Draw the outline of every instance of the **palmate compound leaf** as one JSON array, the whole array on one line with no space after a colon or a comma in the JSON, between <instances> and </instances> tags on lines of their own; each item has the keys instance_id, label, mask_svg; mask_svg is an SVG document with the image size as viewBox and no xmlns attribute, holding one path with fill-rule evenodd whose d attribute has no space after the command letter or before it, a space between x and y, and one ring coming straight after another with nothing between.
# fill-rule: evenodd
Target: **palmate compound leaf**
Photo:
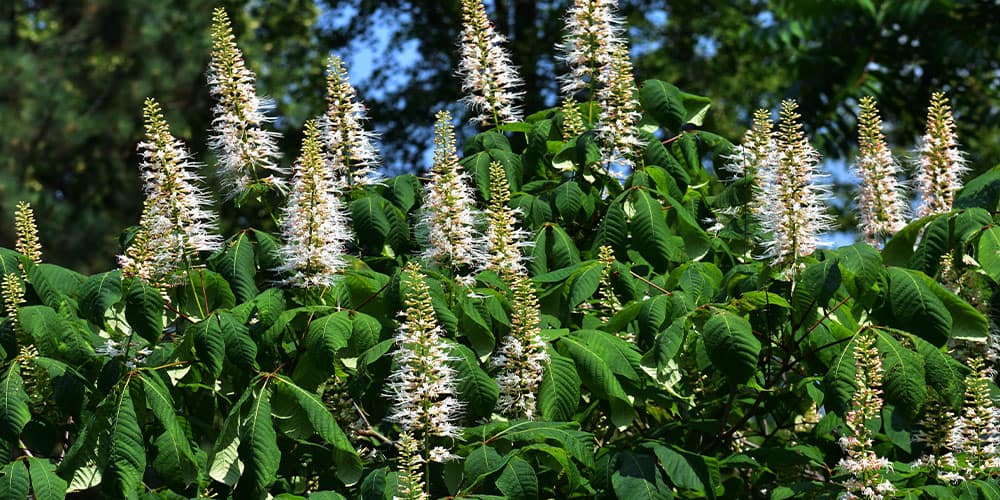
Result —
<instances>
[{"instance_id":1,"label":"palmate compound leaf","mask_svg":"<svg viewBox=\"0 0 1000 500\"><path fill-rule=\"evenodd\" d=\"M2 398L0 398L0 436L6 440L16 442L25 426L31 419L28 394L25 390L24 383L20 373L20 363L14 362L8 368L3 379L0 383L0 391L2 391Z\"/></svg>"},{"instance_id":2,"label":"palmate compound leaf","mask_svg":"<svg viewBox=\"0 0 1000 500\"><path fill-rule=\"evenodd\" d=\"M113 492L114 496L134 498L141 487L146 467L146 455L141 427L138 420L130 390L132 379L127 379L108 396L102 404L109 405L109 415L110 419L107 438L101 441L104 448L99 454L106 466L103 485L109 493Z\"/></svg>"},{"instance_id":3,"label":"palmate compound leaf","mask_svg":"<svg viewBox=\"0 0 1000 500\"><path fill-rule=\"evenodd\" d=\"M655 500L671 500L673 495L670 488L664 482L661 474L657 467L656 460L651 456L630 451L624 451L617 454L615 458L618 466L612 474L611 480L613 488L619 498Z\"/></svg>"},{"instance_id":4,"label":"palmate compound leaf","mask_svg":"<svg viewBox=\"0 0 1000 500\"><path fill-rule=\"evenodd\" d=\"M977 257L978 261L984 272L995 282L1000 284L1000 226L994 226L984 231L978 240Z\"/></svg>"},{"instance_id":5,"label":"palmate compound leaf","mask_svg":"<svg viewBox=\"0 0 1000 500\"><path fill-rule=\"evenodd\" d=\"M744 318L727 311L718 311L705 323L702 329L702 336L709 358L714 366L722 372L732 384L742 384L747 382L756 370L761 347L760 341L754 336L750 323Z\"/></svg>"},{"instance_id":6,"label":"palmate compound leaf","mask_svg":"<svg viewBox=\"0 0 1000 500\"><path fill-rule=\"evenodd\" d=\"M152 287L138 279L133 279L124 281L123 286L125 297L125 317L132 329L150 343L157 343L163 331L164 300L158 289Z\"/></svg>"},{"instance_id":7,"label":"palmate compound leaf","mask_svg":"<svg viewBox=\"0 0 1000 500\"><path fill-rule=\"evenodd\" d=\"M538 498L538 480L536 472L528 462L520 457L514 456L508 462L503 471L497 479L496 484L498 489L503 493L505 497L514 500L528 500Z\"/></svg>"},{"instance_id":8,"label":"palmate compound leaf","mask_svg":"<svg viewBox=\"0 0 1000 500\"><path fill-rule=\"evenodd\" d=\"M247 232L243 231L231 238L222 251L210 257L209 264L213 270L219 273L230 285L236 297L238 304L251 300L260 293L255 281L256 267L256 261L253 245Z\"/></svg>"},{"instance_id":9,"label":"palmate compound leaf","mask_svg":"<svg viewBox=\"0 0 1000 500\"><path fill-rule=\"evenodd\" d=\"M17 499L28 498L29 488L29 475L24 461L20 460L16 460L3 467L0 471L3 475L0 478L0 498Z\"/></svg>"},{"instance_id":10,"label":"palmate compound leaf","mask_svg":"<svg viewBox=\"0 0 1000 500\"><path fill-rule=\"evenodd\" d=\"M115 270L94 275L87 278L80 287L79 307L81 316L98 325L103 325L105 313L109 307L119 302L123 297L121 274L120 270Z\"/></svg>"},{"instance_id":11,"label":"palmate compound leaf","mask_svg":"<svg viewBox=\"0 0 1000 500\"><path fill-rule=\"evenodd\" d=\"M55 472L56 467L46 459L31 457L27 457L29 468L31 485L35 500L60 500L64 499L66 495L67 485L66 481L59 477ZM20 498L18 497L5 497L2 498Z\"/></svg>"},{"instance_id":12,"label":"palmate compound leaf","mask_svg":"<svg viewBox=\"0 0 1000 500\"><path fill-rule=\"evenodd\" d=\"M455 371L457 380L456 385L460 399L465 405L468 416L475 418L488 417L495 408L499 393L499 388L496 382L482 369L474 352L464 345L448 341L453 359L452 364Z\"/></svg>"},{"instance_id":13,"label":"palmate compound leaf","mask_svg":"<svg viewBox=\"0 0 1000 500\"><path fill-rule=\"evenodd\" d=\"M632 244L647 261L659 272L663 272L671 262L684 260L679 249L674 247L668 238L672 234L668 227L664 218L662 205L645 190L637 190L632 201L632 205L634 212L629 226L632 234Z\"/></svg>"},{"instance_id":14,"label":"palmate compound leaf","mask_svg":"<svg viewBox=\"0 0 1000 500\"><path fill-rule=\"evenodd\" d=\"M538 405L544 419L551 421L570 421L576 412L579 404L581 379L577 373L575 365L572 359L561 355L549 348L549 362L539 388Z\"/></svg>"},{"instance_id":15,"label":"palmate compound leaf","mask_svg":"<svg viewBox=\"0 0 1000 500\"><path fill-rule=\"evenodd\" d=\"M250 399L242 408L243 415L239 432L240 439L238 451L245 467L237 484L236 495L247 498L265 496L268 487L276 481L282 453L277 444L277 437L273 424L270 401L271 390L266 379L260 387L251 386L248 390L253 393Z\"/></svg>"},{"instance_id":16,"label":"palmate compound leaf","mask_svg":"<svg viewBox=\"0 0 1000 500\"><path fill-rule=\"evenodd\" d=\"M254 394L254 384L259 380L255 378L251 382L240 398L229 411L207 461L210 477L218 482L231 486L235 485L239 480L245 468L244 463L240 456L241 432L243 417L243 408Z\"/></svg>"},{"instance_id":17,"label":"palmate compound leaf","mask_svg":"<svg viewBox=\"0 0 1000 500\"><path fill-rule=\"evenodd\" d=\"M296 385L288 378L281 376L276 376L279 389L292 396L317 434L326 442L332 446L334 459L337 468L335 472L338 478L347 485L352 485L360 479L362 470L362 463L353 446L319 396Z\"/></svg>"},{"instance_id":18,"label":"palmate compound leaf","mask_svg":"<svg viewBox=\"0 0 1000 500\"><path fill-rule=\"evenodd\" d=\"M165 431L153 441L158 453L152 465L162 480L170 484L179 486L183 489L197 480L198 474L198 464L190 442L181 423L180 417L176 414L174 402L167 387L155 373L145 372L139 375L142 383L143 393L154 415Z\"/></svg>"},{"instance_id":19,"label":"palmate compound leaf","mask_svg":"<svg viewBox=\"0 0 1000 500\"><path fill-rule=\"evenodd\" d=\"M890 325L916 335L936 346L943 346L951 336L952 324L952 317L945 305L929 286L921 273L891 266L888 271L890 281L888 298L892 317Z\"/></svg>"},{"instance_id":20,"label":"palmate compound leaf","mask_svg":"<svg viewBox=\"0 0 1000 500\"><path fill-rule=\"evenodd\" d=\"M623 388L605 359L602 355L603 351L579 338L569 337L564 337L558 340L558 348L561 353L572 358L576 365L578 374L586 387L597 397L608 401L611 408L611 419L615 426L628 425L635 416L630 398Z\"/></svg>"},{"instance_id":21,"label":"palmate compound leaf","mask_svg":"<svg viewBox=\"0 0 1000 500\"><path fill-rule=\"evenodd\" d=\"M882 355L883 381L883 388L886 401L895 405L896 409L911 418L916 416L927 398L927 385L923 359L918 354L907 348L887 333L881 331L878 336L878 349Z\"/></svg>"}]
</instances>

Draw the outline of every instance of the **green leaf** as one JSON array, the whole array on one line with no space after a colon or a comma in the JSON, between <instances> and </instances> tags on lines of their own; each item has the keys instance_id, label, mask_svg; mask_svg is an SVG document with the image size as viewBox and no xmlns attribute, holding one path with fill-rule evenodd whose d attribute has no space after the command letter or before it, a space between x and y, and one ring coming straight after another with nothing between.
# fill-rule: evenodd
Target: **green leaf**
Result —
<instances>
[{"instance_id":1,"label":"green leaf","mask_svg":"<svg viewBox=\"0 0 1000 500\"><path fill-rule=\"evenodd\" d=\"M882 367L884 372L883 381L883 388L886 402L894 404L896 408L910 418L916 417L927 396L927 383L925 379L923 361L918 354L904 347L897 341L887 334L878 334L878 349L883 355Z\"/></svg>"},{"instance_id":2,"label":"green leaf","mask_svg":"<svg viewBox=\"0 0 1000 500\"><path fill-rule=\"evenodd\" d=\"M59 309L60 304L67 298L75 297L84 280L83 276L77 272L52 264L42 263L27 267L28 280L44 304L55 309Z\"/></svg>"},{"instance_id":3,"label":"green leaf","mask_svg":"<svg viewBox=\"0 0 1000 500\"><path fill-rule=\"evenodd\" d=\"M362 463L353 446L319 396L296 385L290 379L278 375L277 380L281 383L280 387L292 396L304 413L315 431L322 439L333 447L334 462L337 467L335 472L338 478L347 485L353 485L361 478L362 468Z\"/></svg>"},{"instance_id":4,"label":"green leaf","mask_svg":"<svg viewBox=\"0 0 1000 500\"><path fill-rule=\"evenodd\" d=\"M9 463L3 467L2 471L3 475L0 479L0 498L15 499L21 499L28 498L29 488L29 478L28 471L24 464L24 461L16 460L13 462Z\"/></svg>"},{"instance_id":5,"label":"green leaf","mask_svg":"<svg viewBox=\"0 0 1000 500\"><path fill-rule=\"evenodd\" d=\"M282 453L277 444L277 438L272 419L270 402L271 394L265 383L258 391L253 386L249 390L254 392L251 402L246 406L240 433L239 454L245 464L237 489L238 494L256 497L264 496L268 488L276 479Z\"/></svg>"},{"instance_id":6,"label":"green leaf","mask_svg":"<svg viewBox=\"0 0 1000 500\"><path fill-rule=\"evenodd\" d=\"M342 311L315 319L310 323L305 343L307 349L317 355L322 362L332 368L339 358L339 351L347 347L352 334L352 324L347 311Z\"/></svg>"},{"instance_id":7,"label":"green leaf","mask_svg":"<svg viewBox=\"0 0 1000 500\"><path fill-rule=\"evenodd\" d=\"M225 351L225 338L216 317L213 316L188 327L187 333L194 336L194 343L196 356L203 363L214 378L218 378L223 366Z\"/></svg>"},{"instance_id":8,"label":"green leaf","mask_svg":"<svg viewBox=\"0 0 1000 500\"><path fill-rule=\"evenodd\" d=\"M659 445L655 445L653 449L660 463L671 482L679 488L695 490L696 491L705 491L705 486L698 473L685 456L669 447Z\"/></svg>"},{"instance_id":9,"label":"green leaf","mask_svg":"<svg viewBox=\"0 0 1000 500\"><path fill-rule=\"evenodd\" d=\"M672 261L678 261L678 249L671 246L668 237L671 233L665 221L663 214L663 207L644 190L637 190L633 200L634 213L630 225L632 236L632 244L647 261L655 267L657 271L663 272Z\"/></svg>"},{"instance_id":10,"label":"green leaf","mask_svg":"<svg viewBox=\"0 0 1000 500\"><path fill-rule=\"evenodd\" d=\"M457 380L456 387L460 400L464 402L468 416L473 418L488 417L496 407L499 391L497 383L481 368L474 352L466 346L449 341Z\"/></svg>"},{"instance_id":11,"label":"green leaf","mask_svg":"<svg viewBox=\"0 0 1000 500\"><path fill-rule=\"evenodd\" d=\"M923 227L932 221L941 216L940 214L930 216L921 218L910 223L892 237L886 244L883 250L882 255L885 264L889 266L907 266L914 251L914 247L918 237L922 234Z\"/></svg>"},{"instance_id":12,"label":"green leaf","mask_svg":"<svg viewBox=\"0 0 1000 500\"><path fill-rule=\"evenodd\" d=\"M497 488L503 493L505 497L514 500L526 500L538 498L538 480L537 475L531 465L526 461L520 457L514 456L508 462L506 466L496 482Z\"/></svg>"},{"instance_id":13,"label":"green leaf","mask_svg":"<svg viewBox=\"0 0 1000 500\"><path fill-rule=\"evenodd\" d=\"M614 249L623 249L628 239L628 223L622 200L625 198L619 197L610 204L599 226L598 226L593 248L596 249L602 245L610 246Z\"/></svg>"},{"instance_id":14,"label":"green leaf","mask_svg":"<svg viewBox=\"0 0 1000 500\"><path fill-rule=\"evenodd\" d=\"M467 456L464 463L464 476L472 480L470 485L476 484L483 480L488 476L500 470L506 465L510 457L503 457L492 447L484 445L474 449Z\"/></svg>"},{"instance_id":15,"label":"green leaf","mask_svg":"<svg viewBox=\"0 0 1000 500\"><path fill-rule=\"evenodd\" d=\"M228 242L225 249L211 258L209 262L213 270L219 273L230 284L239 303L251 300L260 293L255 281L256 263L253 246L246 232L241 232Z\"/></svg>"},{"instance_id":16,"label":"green leaf","mask_svg":"<svg viewBox=\"0 0 1000 500\"><path fill-rule=\"evenodd\" d=\"M985 342L989 332L989 322L986 317L970 304L950 291L934 280L920 273L910 272L923 282L944 305L952 319L951 337L966 341Z\"/></svg>"},{"instance_id":17,"label":"green leaf","mask_svg":"<svg viewBox=\"0 0 1000 500\"><path fill-rule=\"evenodd\" d=\"M935 275L940 266L942 256L949 251L951 234L951 217L943 216L935 219L925 226L916 248L909 262L909 267L931 275Z\"/></svg>"},{"instance_id":18,"label":"green leaf","mask_svg":"<svg viewBox=\"0 0 1000 500\"><path fill-rule=\"evenodd\" d=\"M155 344L160 339L163 329L164 300L159 290L150 286L138 279L125 280L125 317L132 329L149 342Z\"/></svg>"},{"instance_id":19,"label":"green leaf","mask_svg":"<svg viewBox=\"0 0 1000 500\"><path fill-rule=\"evenodd\" d=\"M547 227L545 232L548 233L547 245L547 259L549 266L554 269L566 267L580 262L579 252L572 238L560 227L556 225L551 225Z\"/></svg>"},{"instance_id":20,"label":"green leaf","mask_svg":"<svg viewBox=\"0 0 1000 500\"><path fill-rule=\"evenodd\" d=\"M236 485L244 468L243 462L240 458L241 432L240 432L244 406L254 393L254 387L251 385L231 408L219 432L212 450L207 459L209 477L228 486Z\"/></svg>"},{"instance_id":21,"label":"green leaf","mask_svg":"<svg viewBox=\"0 0 1000 500\"><path fill-rule=\"evenodd\" d=\"M220 312L215 315L215 319L218 323L220 330L225 341L226 357L236 366L249 371L258 371L260 367L257 361L258 345L248 333L248 328L237 320L233 314L226 312Z\"/></svg>"},{"instance_id":22,"label":"green leaf","mask_svg":"<svg viewBox=\"0 0 1000 500\"><path fill-rule=\"evenodd\" d=\"M889 300L892 316L891 325L917 335L936 346L943 346L950 337L952 326L952 318L944 304L927 285L921 273L891 266L888 271L890 280Z\"/></svg>"},{"instance_id":23,"label":"green leaf","mask_svg":"<svg viewBox=\"0 0 1000 500\"><path fill-rule=\"evenodd\" d=\"M35 500L60 500L64 499L66 495L67 483L55 473L56 466L46 460L29 456L27 459L29 466L30 478Z\"/></svg>"},{"instance_id":24,"label":"green leaf","mask_svg":"<svg viewBox=\"0 0 1000 500\"><path fill-rule=\"evenodd\" d=\"M927 383L943 398L945 403L955 409L960 408L964 397L964 379L967 368L947 353L946 348L939 348L919 338L913 337L917 352L923 360Z\"/></svg>"},{"instance_id":25,"label":"green leaf","mask_svg":"<svg viewBox=\"0 0 1000 500\"><path fill-rule=\"evenodd\" d=\"M158 452L152 466L161 479L172 485L178 485L182 489L196 482L198 477L198 463L180 419L175 412L175 405L167 387L157 375L148 372L140 375L143 386L143 393L156 418L164 428L164 432L153 441Z\"/></svg>"},{"instance_id":26,"label":"green leaf","mask_svg":"<svg viewBox=\"0 0 1000 500\"><path fill-rule=\"evenodd\" d=\"M237 303L235 296L227 281L218 273L204 269L188 271L188 278L186 282L181 288L179 301L182 310L186 311L191 315L196 315L204 317L218 309L231 308Z\"/></svg>"},{"instance_id":27,"label":"green leaf","mask_svg":"<svg viewBox=\"0 0 1000 500\"><path fill-rule=\"evenodd\" d=\"M617 455L616 460L620 462L620 466L611 476L613 488L618 498L628 499L670 500L674 496L663 481L661 475L656 466L656 461L650 456L629 451L624 451Z\"/></svg>"},{"instance_id":28,"label":"green leaf","mask_svg":"<svg viewBox=\"0 0 1000 500\"><path fill-rule=\"evenodd\" d=\"M98 325L103 325L105 312L111 306L119 302L123 297L122 292L121 271L116 270L94 275L87 278L80 287L80 297L79 304L81 316Z\"/></svg>"},{"instance_id":29,"label":"green leaf","mask_svg":"<svg viewBox=\"0 0 1000 500\"><path fill-rule=\"evenodd\" d=\"M2 399L0 399L0 436L7 440L16 442L19 438L24 427L31 419L28 394L25 389L23 380L20 374L20 364L15 362L10 365L4 378L0 383L0 391L2 391Z\"/></svg>"},{"instance_id":30,"label":"green leaf","mask_svg":"<svg viewBox=\"0 0 1000 500\"><path fill-rule=\"evenodd\" d=\"M817 308L826 308L829 302L840 286L842 277L838 264L836 260L829 260L809 265L801 274L795 288L792 299L793 328L810 327L819 315Z\"/></svg>"},{"instance_id":31,"label":"green leaf","mask_svg":"<svg viewBox=\"0 0 1000 500\"><path fill-rule=\"evenodd\" d=\"M353 224L355 232L361 243L370 249L380 251L384 244L391 227L382 207L383 199L375 194L357 199L350 203L351 220Z\"/></svg>"},{"instance_id":32,"label":"green leaf","mask_svg":"<svg viewBox=\"0 0 1000 500\"><path fill-rule=\"evenodd\" d=\"M584 265L579 271L575 273L569 285L568 307L575 308L583 302L593 296L600 286L601 275L605 266L597 261L593 261Z\"/></svg>"},{"instance_id":33,"label":"green leaf","mask_svg":"<svg viewBox=\"0 0 1000 500\"><path fill-rule=\"evenodd\" d=\"M629 425L634 415L629 398L602 355L592 347L573 337L562 337L557 344L560 351L572 358L576 365L578 373L584 384L590 390L599 398L608 400L612 409L611 419L615 426Z\"/></svg>"},{"instance_id":34,"label":"green leaf","mask_svg":"<svg viewBox=\"0 0 1000 500\"><path fill-rule=\"evenodd\" d=\"M546 370L539 388L538 401L539 410L544 418L551 421L566 421L571 420L577 409L580 399L580 387L581 381L572 359L549 350L549 363Z\"/></svg>"},{"instance_id":35,"label":"green leaf","mask_svg":"<svg viewBox=\"0 0 1000 500\"><path fill-rule=\"evenodd\" d=\"M575 181L567 181L555 188L555 206L560 216L567 221L573 220L577 215L582 207L582 202L585 196L584 192Z\"/></svg>"},{"instance_id":36,"label":"green leaf","mask_svg":"<svg viewBox=\"0 0 1000 500\"><path fill-rule=\"evenodd\" d=\"M977 257L983 271L996 283L1000 284L1000 226L994 226L984 231L979 238L977 250Z\"/></svg>"},{"instance_id":37,"label":"green leaf","mask_svg":"<svg viewBox=\"0 0 1000 500\"><path fill-rule=\"evenodd\" d=\"M702 330L702 335L708 355L714 366L722 372L732 384L746 383L756 371L761 346L760 342L753 334L750 323L745 319L727 311L719 311L706 322Z\"/></svg>"},{"instance_id":38,"label":"green leaf","mask_svg":"<svg viewBox=\"0 0 1000 500\"><path fill-rule=\"evenodd\" d=\"M111 394L107 400L111 405L109 433L105 444L106 452L101 455L106 457L107 467L104 476L112 481L118 495L131 498L135 497L141 486L146 467L146 455L141 427L138 421L127 381L117 392ZM109 488L113 485L105 483Z\"/></svg>"},{"instance_id":39,"label":"green leaf","mask_svg":"<svg viewBox=\"0 0 1000 500\"><path fill-rule=\"evenodd\" d=\"M280 243L275 237L265 232L255 229L252 230L256 244L255 258L257 266L262 270L271 270L279 268L283 263L280 253Z\"/></svg>"},{"instance_id":40,"label":"green leaf","mask_svg":"<svg viewBox=\"0 0 1000 500\"><path fill-rule=\"evenodd\" d=\"M969 181L965 185L962 190L957 193L953 206L956 208L964 208L981 207L995 214L1000 208L1000 165L989 170Z\"/></svg>"},{"instance_id":41,"label":"green leaf","mask_svg":"<svg viewBox=\"0 0 1000 500\"><path fill-rule=\"evenodd\" d=\"M851 295L859 299L874 286L883 270L882 258L878 251L866 243L856 243L856 244L839 248L838 252L841 257L839 263L845 278L844 283Z\"/></svg>"},{"instance_id":42,"label":"green leaf","mask_svg":"<svg viewBox=\"0 0 1000 500\"><path fill-rule=\"evenodd\" d=\"M674 132L679 132L682 126L687 120L688 114L685 108L682 92L673 85L659 80L645 80L639 93L639 98L642 109L662 126Z\"/></svg>"}]
</instances>

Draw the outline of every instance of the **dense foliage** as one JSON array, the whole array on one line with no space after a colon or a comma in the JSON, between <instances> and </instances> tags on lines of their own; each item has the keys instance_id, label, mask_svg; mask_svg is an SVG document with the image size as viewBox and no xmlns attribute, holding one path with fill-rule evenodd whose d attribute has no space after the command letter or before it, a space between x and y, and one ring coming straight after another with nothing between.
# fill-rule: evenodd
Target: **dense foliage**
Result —
<instances>
[{"instance_id":1,"label":"dense foliage","mask_svg":"<svg viewBox=\"0 0 1000 500\"><path fill-rule=\"evenodd\" d=\"M278 232L249 227L220 238L208 189L153 98L146 100L140 169L146 198L139 225L123 232L119 268L87 276L44 261L46 233L37 234L30 206L17 207L15 249L0 249L4 310L0 342L1 497L62 498L66 492L137 498L356 498L739 498L999 498L996 290L1000 280L1000 169L960 183L964 168L946 98L935 95L920 156L921 218L879 215L908 205L884 201L901 193L894 184L864 198L867 242L821 250L815 236L833 222L825 213L814 153L798 122L795 102L782 103L778 131L762 111L740 147L705 126L711 100L656 79L635 86L626 43L609 2L575 2L560 57L582 76L562 79L572 96L552 109L507 114L521 92L515 71L498 63L505 41L491 30L480 1L463 1L466 23L482 23L462 40L466 100L480 116L482 131L458 149L449 112L437 112L433 165L426 179L410 174L380 179L372 169L378 162L361 106L339 59L331 59L327 74L327 107L306 123L300 154L290 173L274 164L278 140L222 10L216 11L209 83L215 105L211 146L228 175L220 191L229 210L271 214ZM865 100L860 165L877 164L895 176L873 101Z\"/></svg>"}]
</instances>

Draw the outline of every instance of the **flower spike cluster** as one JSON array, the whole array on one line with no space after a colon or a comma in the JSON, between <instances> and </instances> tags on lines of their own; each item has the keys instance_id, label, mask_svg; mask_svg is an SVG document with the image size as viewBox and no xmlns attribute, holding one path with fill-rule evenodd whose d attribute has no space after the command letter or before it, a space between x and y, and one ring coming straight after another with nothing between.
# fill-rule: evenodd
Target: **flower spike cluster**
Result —
<instances>
[{"instance_id":1,"label":"flower spike cluster","mask_svg":"<svg viewBox=\"0 0 1000 500\"><path fill-rule=\"evenodd\" d=\"M942 92L935 92L932 96L927 117L926 129L918 150L917 183L921 198L921 203L918 209L918 216L923 217L933 214L951 211L954 194L962 188L961 178L968 170L964 156L959 149L954 120L948 99Z\"/></svg>"},{"instance_id":2,"label":"flower spike cluster","mask_svg":"<svg viewBox=\"0 0 1000 500\"><path fill-rule=\"evenodd\" d=\"M855 389L852 396L851 406L844 420L851 433L840 438L840 443L846 455L838 464L838 468L850 473L852 477L845 485L848 491L848 498L880 499L890 495L894 490L894 485L883 477L891 468L891 464L886 458L878 456L873 447L873 433L867 425L869 421L880 418L883 404L881 386L883 371L882 361L876 346L876 334L870 330L856 335L853 354L855 369Z\"/></svg>"},{"instance_id":3,"label":"flower spike cluster","mask_svg":"<svg viewBox=\"0 0 1000 500\"><path fill-rule=\"evenodd\" d=\"M455 396L456 392L454 370L447 364L453 359L442 337L444 332L437 322L429 289L419 266L412 262L405 267L401 285L406 292L404 303L405 309L401 314L402 320L395 340L397 348L393 358L397 368L389 375L388 395L393 402L388 419L399 424L406 433L425 438L430 436L457 437L460 429L455 423L462 411L462 405Z\"/></svg>"},{"instance_id":4,"label":"flower spike cluster","mask_svg":"<svg viewBox=\"0 0 1000 500\"><path fill-rule=\"evenodd\" d=\"M954 452L965 454L964 467L959 467L962 479L973 479L1000 475L1000 409L991 400L990 387L993 372L981 359L971 358L968 363L972 371L966 378L966 387L965 402L962 415L955 422L950 434L949 446ZM955 461L949 456L941 457L946 463Z\"/></svg>"},{"instance_id":5,"label":"flower spike cluster","mask_svg":"<svg viewBox=\"0 0 1000 500\"><path fill-rule=\"evenodd\" d=\"M603 144L603 162L609 172L625 177L635 166L635 157L645 144L637 134L637 126L641 118L638 101L636 97L637 90L633 75L632 66L626 42L622 42L614 47L610 61L602 70L601 77L602 85L598 92L598 98L602 105L602 109L596 131Z\"/></svg>"},{"instance_id":6,"label":"flower spike cluster","mask_svg":"<svg viewBox=\"0 0 1000 500\"><path fill-rule=\"evenodd\" d=\"M424 198L423 209L418 229L427 247L421 257L457 269L464 267L474 269L480 267L487 257L483 239L476 228L479 214L474 208L475 198L467 176L461 169L456 151L454 132L450 113L442 110L436 116L434 147L434 162Z\"/></svg>"},{"instance_id":7,"label":"flower spike cluster","mask_svg":"<svg viewBox=\"0 0 1000 500\"><path fill-rule=\"evenodd\" d=\"M347 71L342 60L336 56L330 56L327 71L327 110L322 123L327 162L341 188L345 189L358 185L375 185L379 179L377 169L381 162L380 156L373 142L377 139L376 133L365 130L364 125L367 120L366 109L363 103L358 101L356 91L349 81Z\"/></svg>"},{"instance_id":8,"label":"flower spike cluster","mask_svg":"<svg viewBox=\"0 0 1000 500\"><path fill-rule=\"evenodd\" d=\"M861 179L859 199L860 217L861 221L860 228L867 242L875 246L880 240L888 239L906 224L907 202L897 179L899 168L892 156L881 129L881 120L875 99L867 95L860 100L860 114L858 119L859 133L859 154L855 168L857 175Z\"/></svg>"},{"instance_id":9,"label":"flower spike cluster","mask_svg":"<svg viewBox=\"0 0 1000 500\"><path fill-rule=\"evenodd\" d=\"M15 250L36 264L41 262L42 254L42 248L39 239L37 226L35 220L33 211L29 203L22 201L16 205L15 220L15 233L17 238L15 244Z\"/></svg>"},{"instance_id":10,"label":"flower spike cluster","mask_svg":"<svg viewBox=\"0 0 1000 500\"><path fill-rule=\"evenodd\" d=\"M527 272L521 248L531 244L528 240L529 233L516 227L518 211L509 208L510 193L506 173L501 164L493 162L490 169L490 207L488 212L490 253L488 268L494 270L511 290L512 315L510 332L502 341L492 360L492 365L499 369L497 380L500 392L497 408L500 413L513 417L531 419L537 418L537 393L549 358L544 341L541 337L539 307L533 284Z\"/></svg>"},{"instance_id":11,"label":"flower spike cluster","mask_svg":"<svg viewBox=\"0 0 1000 500\"><path fill-rule=\"evenodd\" d=\"M280 224L285 244L280 251L285 264L277 271L290 273L289 282L298 287L329 286L335 282L337 274L346 264L344 257L347 244L352 238L347 215L332 173L326 166L323 155L321 131L315 119L306 122L301 154L295 165L291 193Z\"/></svg>"},{"instance_id":12,"label":"flower spike cluster","mask_svg":"<svg viewBox=\"0 0 1000 500\"><path fill-rule=\"evenodd\" d=\"M567 15L564 39L557 47L562 54L559 59L565 62L569 68L569 73L560 76L561 92L568 97L588 88L595 89L601 80L601 73L606 65L611 64L616 48L624 44L622 23L616 14L618 0L575 0Z\"/></svg>"},{"instance_id":13,"label":"flower spike cluster","mask_svg":"<svg viewBox=\"0 0 1000 500\"><path fill-rule=\"evenodd\" d=\"M489 254L486 268L493 271L507 283L513 274L526 272L522 249L532 245L529 231L517 228L517 220L521 210L509 208L510 192L506 171L499 162L492 162L490 166L490 203L486 214L487 218L486 238L489 248Z\"/></svg>"},{"instance_id":14,"label":"flower spike cluster","mask_svg":"<svg viewBox=\"0 0 1000 500\"><path fill-rule=\"evenodd\" d=\"M507 41L503 35L498 33L488 17L482 0L462 0L463 27L460 46L461 58L459 62L458 73L463 79L462 91L466 93L462 100L472 112L477 113L475 120L485 127L520 121L521 111L518 103L524 92L517 90L523 83L505 48Z\"/></svg>"},{"instance_id":15,"label":"flower spike cluster","mask_svg":"<svg viewBox=\"0 0 1000 500\"><path fill-rule=\"evenodd\" d=\"M213 11L213 22L211 31L213 47L208 73L209 91L216 101L213 109L212 134L209 140L209 145L219 157L219 173L222 178L227 199L236 198L254 183L264 183L284 192L285 182L281 177L289 172L278 164L280 153L277 142L281 134L263 129L263 125L273 120L265 113L273 104L269 101L258 97L254 87L256 76L246 67L242 53L236 44L229 19L224 9L218 8Z\"/></svg>"},{"instance_id":16,"label":"flower spike cluster","mask_svg":"<svg viewBox=\"0 0 1000 500\"><path fill-rule=\"evenodd\" d=\"M782 101L779 126L773 153L768 155L766 166L759 171L761 190L760 208L757 214L762 226L770 234L764 243L767 256L773 258L775 265L785 267L789 277L797 273L799 258L813 254L819 243L818 235L831 227L831 218L826 212L825 202L828 196L828 187L820 184L822 177L817 170L819 155L805 137L794 100Z\"/></svg>"},{"instance_id":17,"label":"flower spike cluster","mask_svg":"<svg viewBox=\"0 0 1000 500\"><path fill-rule=\"evenodd\" d=\"M214 233L216 225L215 214L208 209L208 196L200 186L204 180L191 170L196 166L190 162L190 156L182 142L172 136L158 103L150 98L145 101L144 113L146 138L138 146L142 160L140 165L146 199L136 242L119 260L125 276L138 276L152 285L170 285L179 278L178 273L186 258L197 252L218 250L222 243L221 237Z\"/></svg>"}]
</instances>

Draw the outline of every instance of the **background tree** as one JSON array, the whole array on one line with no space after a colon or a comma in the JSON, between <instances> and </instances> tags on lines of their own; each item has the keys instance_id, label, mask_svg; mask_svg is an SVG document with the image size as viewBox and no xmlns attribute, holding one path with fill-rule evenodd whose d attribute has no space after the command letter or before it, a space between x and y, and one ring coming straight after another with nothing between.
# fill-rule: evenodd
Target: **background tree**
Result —
<instances>
[{"instance_id":1,"label":"background tree","mask_svg":"<svg viewBox=\"0 0 1000 500\"><path fill-rule=\"evenodd\" d=\"M857 100L868 93L877 96L886 122L889 142L909 150L921 131L924 111L932 91L943 90L952 97L962 143L976 172L1000 163L1000 50L1000 5L972 0L879 1L875 0L671 0L622 0L621 9L628 19L638 82L653 77L714 99L707 123L732 141L741 136L758 106L774 109L783 97L798 98L806 128L825 158L851 157ZM30 199L37 208L41 226L66 228L47 232L53 261L84 268L106 267L116 252L117 229L133 223L139 204L135 144L140 135L136 117L146 95L158 97L177 133L191 145L197 158L213 165L215 160L204 153L211 108L204 82L213 2L183 1L87 2L6 1L0 11L0 66L8 69L0 85L0 208L9 211L18 198ZM296 149L302 122L322 111L323 60L330 51L343 55L351 72L361 72L375 58L369 75L354 79L382 140L388 173L426 169L434 112L445 107L468 121L458 103L460 83L455 73L460 15L459 1L379 0L252 2L234 0L221 2L233 18L235 34L249 64L259 75L259 92L275 97L285 151ZM567 1L494 0L490 15L510 40L514 63L521 67L529 110L557 104L555 75L562 71L551 55L561 34ZM261 215L250 210L225 214L230 224L244 225ZM838 194L847 203L853 188L842 184ZM8 228L0 228L0 243L13 240ZM82 262L83 255L104 255L101 262ZM97 245L106 250L100 254L80 251Z\"/></svg>"}]
</instances>

